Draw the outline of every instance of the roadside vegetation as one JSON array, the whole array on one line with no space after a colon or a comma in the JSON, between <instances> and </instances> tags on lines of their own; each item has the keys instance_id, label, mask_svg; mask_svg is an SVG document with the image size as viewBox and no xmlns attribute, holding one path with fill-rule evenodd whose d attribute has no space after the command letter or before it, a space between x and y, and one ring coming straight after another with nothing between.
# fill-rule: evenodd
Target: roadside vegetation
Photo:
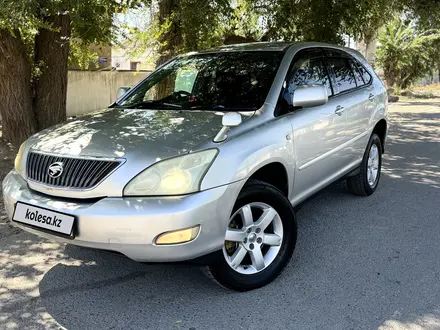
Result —
<instances>
[{"instance_id":1,"label":"roadside vegetation","mask_svg":"<svg viewBox=\"0 0 440 330\"><path fill-rule=\"evenodd\" d=\"M431 28L425 29L412 20L406 20L400 16L395 18L384 26L380 31L378 40L380 44L377 54L377 64L383 69L386 82L390 87L395 86L399 91L407 89L419 79L424 77L429 74L432 76L440 67L440 58L436 53L438 50L438 44L440 40L440 30Z\"/></svg>"}]
</instances>

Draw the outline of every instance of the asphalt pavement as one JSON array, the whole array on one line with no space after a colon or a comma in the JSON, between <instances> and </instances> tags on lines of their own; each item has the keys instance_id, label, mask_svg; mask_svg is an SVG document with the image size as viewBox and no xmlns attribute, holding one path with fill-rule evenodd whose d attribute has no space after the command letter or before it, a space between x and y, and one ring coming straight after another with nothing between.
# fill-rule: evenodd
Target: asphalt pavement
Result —
<instances>
[{"instance_id":1,"label":"asphalt pavement","mask_svg":"<svg viewBox=\"0 0 440 330\"><path fill-rule=\"evenodd\" d=\"M0 237L0 329L192 329L363 329L398 330L440 329L440 101L422 101L392 106L390 131L380 184L375 194L367 198L350 195L343 183L334 184L306 203L297 213L299 228L298 244L290 265L276 281L261 289L245 293L232 292L217 286L203 276L197 267L182 265L144 265L116 255L46 241L20 231Z\"/></svg>"}]
</instances>

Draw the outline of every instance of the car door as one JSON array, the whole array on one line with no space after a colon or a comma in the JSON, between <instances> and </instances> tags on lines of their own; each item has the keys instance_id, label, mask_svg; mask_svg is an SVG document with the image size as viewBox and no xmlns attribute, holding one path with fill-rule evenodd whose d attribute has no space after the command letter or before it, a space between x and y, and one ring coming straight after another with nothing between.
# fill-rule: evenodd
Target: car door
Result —
<instances>
[{"instance_id":1,"label":"car door","mask_svg":"<svg viewBox=\"0 0 440 330\"><path fill-rule=\"evenodd\" d=\"M354 74L357 87L355 94L357 99L358 105L350 111L347 112L347 133L350 137L351 142L348 150L352 152L352 156L354 160L360 160L364 154L365 148L369 138L369 121L375 109L375 104L376 97L371 74L364 68L362 64L352 57L349 60L352 70Z\"/></svg>"},{"instance_id":2,"label":"car door","mask_svg":"<svg viewBox=\"0 0 440 330\"><path fill-rule=\"evenodd\" d=\"M351 166L354 162L358 161L363 155L365 147L364 140L368 138L367 136L368 121L373 108L372 103L369 98L374 97L369 82L366 84L361 72L356 68L357 64L353 58L345 52L338 50L330 50L326 49L327 61L330 70L334 77L334 86L335 92L334 99L339 101L337 106L345 113L347 123L344 132L346 143L341 151L341 156L345 159L347 166Z\"/></svg>"},{"instance_id":3,"label":"car door","mask_svg":"<svg viewBox=\"0 0 440 330\"><path fill-rule=\"evenodd\" d=\"M296 160L293 194L294 198L293 203L297 203L327 184L340 173L344 163L340 158L338 150L345 141L345 137L342 133L346 130L346 118L344 112L338 112L337 103L332 97L333 91L323 53L321 49L306 49L298 53L293 60L290 72L286 79L284 93L282 101L289 103L297 87L302 85L319 84L326 86L330 97L327 104L314 107L299 109L291 108L288 115L292 125L292 134Z\"/></svg>"}]
</instances>

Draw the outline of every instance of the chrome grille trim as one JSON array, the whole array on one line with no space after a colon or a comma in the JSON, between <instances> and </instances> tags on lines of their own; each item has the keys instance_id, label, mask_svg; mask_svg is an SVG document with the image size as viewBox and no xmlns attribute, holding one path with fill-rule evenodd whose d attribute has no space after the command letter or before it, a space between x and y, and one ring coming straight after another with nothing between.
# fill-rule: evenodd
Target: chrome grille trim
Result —
<instances>
[{"instance_id":1,"label":"chrome grille trim","mask_svg":"<svg viewBox=\"0 0 440 330\"><path fill-rule=\"evenodd\" d=\"M123 163L123 160L119 159L85 158L79 158L58 156L36 152L29 152L26 164L26 172L28 180L37 183L64 189L71 188L84 190L93 188L99 184ZM48 167L55 162L62 162L64 166L63 173L57 178L51 177L48 173Z\"/></svg>"}]
</instances>

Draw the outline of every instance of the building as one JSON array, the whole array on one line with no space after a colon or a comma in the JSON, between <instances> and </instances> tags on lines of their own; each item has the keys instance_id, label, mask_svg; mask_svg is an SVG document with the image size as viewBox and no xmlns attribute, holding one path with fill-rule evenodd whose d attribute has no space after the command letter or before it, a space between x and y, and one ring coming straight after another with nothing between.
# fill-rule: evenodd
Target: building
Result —
<instances>
[{"instance_id":1,"label":"building","mask_svg":"<svg viewBox=\"0 0 440 330\"><path fill-rule=\"evenodd\" d=\"M146 52L140 55L132 55L129 49L125 48L117 47L113 47L111 57L112 61L111 62L113 69L119 70L136 71L153 70L155 66L154 61L152 57L150 52Z\"/></svg>"}]
</instances>

